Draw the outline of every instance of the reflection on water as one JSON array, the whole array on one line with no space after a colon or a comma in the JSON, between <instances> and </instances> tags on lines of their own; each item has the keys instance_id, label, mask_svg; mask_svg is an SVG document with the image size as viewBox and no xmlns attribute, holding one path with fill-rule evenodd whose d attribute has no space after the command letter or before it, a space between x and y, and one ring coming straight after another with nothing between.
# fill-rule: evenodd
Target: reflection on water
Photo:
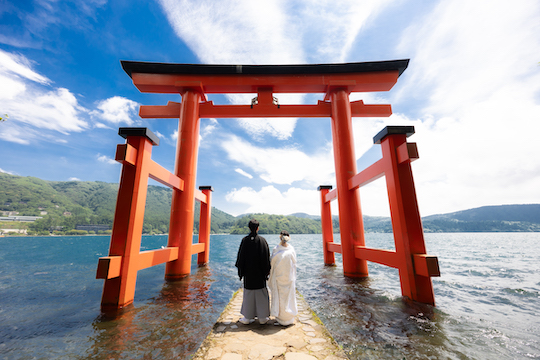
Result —
<instances>
[{"instance_id":1,"label":"reflection on water","mask_svg":"<svg viewBox=\"0 0 540 360\"><path fill-rule=\"evenodd\" d=\"M177 358L182 359L195 352L212 327L216 317L215 300L210 297L210 286L215 281L209 268L200 268L193 271L192 275L177 281L165 283L158 296L141 306L130 306L118 312L102 314L93 322L94 334L91 338L91 344L82 359L94 359L113 358L118 359L159 358L168 359Z\"/></svg>"},{"instance_id":2,"label":"reflection on water","mask_svg":"<svg viewBox=\"0 0 540 360\"><path fill-rule=\"evenodd\" d=\"M442 315L432 306L406 301L398 296L390 296L383 291L374 289L370 278L360 279L344 278L339 268L335 267L318 268L320 285L315 288L307 289L303 292L309 302L335 338L344 348L351 358L374 359L417 358L441 358L440 347L432 345L436 343L442 344L446 339L439 323Z\"/></svg>"}]
</instances>

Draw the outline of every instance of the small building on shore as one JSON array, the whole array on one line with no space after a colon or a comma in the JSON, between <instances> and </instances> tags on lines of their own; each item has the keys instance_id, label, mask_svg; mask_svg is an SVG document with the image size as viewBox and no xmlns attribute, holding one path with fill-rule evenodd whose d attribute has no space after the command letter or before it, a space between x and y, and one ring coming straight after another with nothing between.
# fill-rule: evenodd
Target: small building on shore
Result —
<instances>
[{"instance_id":1,"label":"small building on shore","mask_svg":"<svg viewBox=\"0 0 540 360\"><path fill-rule=\"evenodd\" d=\"M20 216L16 215L18 216L12 216L0 217L0 222L11 222L15 221L22 222L33 222L39 219L40 219L44 218L40 216Z\"/></svg>"}]
</instances>

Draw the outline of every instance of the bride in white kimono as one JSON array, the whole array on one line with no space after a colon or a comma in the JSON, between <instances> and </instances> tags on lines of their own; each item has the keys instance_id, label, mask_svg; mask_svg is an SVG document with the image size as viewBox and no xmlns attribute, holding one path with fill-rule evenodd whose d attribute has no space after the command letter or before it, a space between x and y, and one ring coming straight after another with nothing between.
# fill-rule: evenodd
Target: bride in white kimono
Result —
<instances>
[{"instance_id":1,"label":"bride in white kimono","mask_svg":"<svg viewBox=\"0 0 540 360\"><path fill-rule=\"evenodd\" d=\"M271 260L271 270L268 283L271 293L271 303L270 314L275 317L279 324L285 326L293 324L295 315L297 315L296 290L296 254L294 248L289 244L290 236L287 231L282 231L280 235L281 242L273 249Z\"/></svg>"}]
</instances>

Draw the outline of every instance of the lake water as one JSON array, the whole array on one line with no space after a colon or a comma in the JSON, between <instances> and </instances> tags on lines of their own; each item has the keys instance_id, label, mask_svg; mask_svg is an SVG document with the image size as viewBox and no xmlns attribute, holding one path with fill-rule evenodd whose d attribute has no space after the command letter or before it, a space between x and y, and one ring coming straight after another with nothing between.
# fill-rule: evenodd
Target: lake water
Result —
<instances>
[{"instance_id":1,"label":"lake water","mask_svg":"<svg viewBox=\"0 0 540 360\"><path fill-rule=\"evenodd\" d=\"M402 300L397 270L369 263L370 278L362 280L343 278L340 254L336 255L337 267L323 266L321 235L291 235L298 257L298 289L332 334L353 359L540 359L540 233L454 233L450 234L425 234L428 254L438 256L442 277L433 279L437 308ZM65 237L0 237L0 359L150 359L189 358L207 335L235 291L241 286L234 264L241 235L211 235L210 265L202 268L192 267L192 275L181 281L169 284L163 280L164 264L139 272L134 304L115 318L99 313L103 280L94 279L98 258L108 254L109 238L101 236ZM392 234L366 234L367 246L393 249ZM166 236L144 236L141 250L154 249L166 245ZM278 243L278 235L266 235L270 248Z\"/></svg>"}]
</instances>

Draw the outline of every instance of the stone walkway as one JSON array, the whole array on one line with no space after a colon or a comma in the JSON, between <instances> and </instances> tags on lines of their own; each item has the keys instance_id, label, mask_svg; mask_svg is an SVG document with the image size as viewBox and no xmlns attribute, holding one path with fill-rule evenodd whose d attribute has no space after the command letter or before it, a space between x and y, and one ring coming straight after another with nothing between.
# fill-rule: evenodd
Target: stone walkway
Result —
<instances>
[{"instance_id":1,"label":"stone walkway","mask_svg":"<svg viewBox=\"0 0 540 360\"><path fill-rule=\"evenodd\" d=\"M295 324L288 326L273 325L276 321L272 318L263 326L256 320L247 326L238 321L242 316L240 312L242 301L243 292L241 288L233 297L208 336L193 357L194 360L270 360L274 359L293 360L340 360L348 358L331 337L326 329L308 306L305 300L297 293L298 313Z\"/></svg>"}]
</instances>

